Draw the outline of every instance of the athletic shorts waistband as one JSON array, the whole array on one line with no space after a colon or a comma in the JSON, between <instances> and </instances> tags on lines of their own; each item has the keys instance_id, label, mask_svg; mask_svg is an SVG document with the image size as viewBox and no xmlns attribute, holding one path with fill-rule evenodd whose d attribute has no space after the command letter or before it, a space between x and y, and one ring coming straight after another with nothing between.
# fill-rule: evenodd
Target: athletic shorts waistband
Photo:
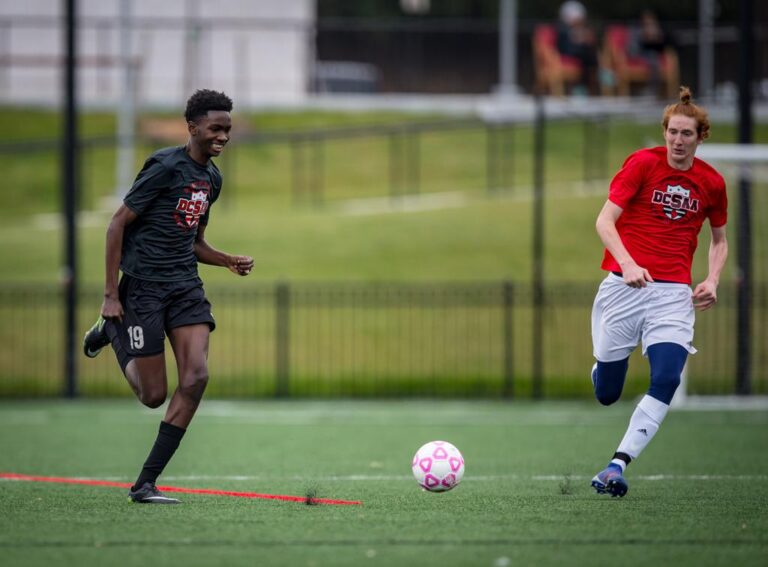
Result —
<instances>
[{"instance_id":1,"label":"athletic shorts waistband","mask_svg":"<svg viewBox=\"0 0 768 567\"><path fill-rule=\"evenodd\" d=\"M646 282L650 285L658 284L667 285L675 285L677 286L682 285L688 287L689 284L682 282L670 281L672 280L653 279L655 280L652 282ZM623 280L623 273L616 271L609 272L614 276Z\"/></svg>"}]
</instances>

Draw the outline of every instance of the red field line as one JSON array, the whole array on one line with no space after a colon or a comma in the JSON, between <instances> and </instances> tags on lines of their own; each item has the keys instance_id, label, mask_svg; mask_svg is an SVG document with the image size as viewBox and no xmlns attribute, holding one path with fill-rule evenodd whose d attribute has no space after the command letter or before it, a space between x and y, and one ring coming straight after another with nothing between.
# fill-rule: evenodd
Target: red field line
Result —
<instances>
[{"instance_id":1,"label":"red field line","mask_svg":"<svg viewBox=\"0 0 768 567\"><path fill-rule=\"evenodd\" d=\"M244 498L265 499L306 503L311 504L350 505L362 505L361 501L330 499L300 496L266 494L250 492L243 492L209 489L201 489L167 486L157 486L161 491L236 497ZM73 484L96 486L104 486L126 488L130 488L133 484L120 482L62 477L53 477L29 475L14 473L0 473L0 479L22 481Z\"/></svg>"}]
</instances>

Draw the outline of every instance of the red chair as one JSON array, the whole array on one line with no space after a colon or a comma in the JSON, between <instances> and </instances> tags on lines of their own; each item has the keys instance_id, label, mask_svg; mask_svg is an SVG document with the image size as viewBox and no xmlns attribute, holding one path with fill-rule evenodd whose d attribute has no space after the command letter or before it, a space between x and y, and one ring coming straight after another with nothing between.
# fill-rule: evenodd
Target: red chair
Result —
<instances>
[{"instance_id":1,"label":"red chair","mask_svg":"<svg viewBox=\"0 0 768 567\"><path fill-rule=\"evenodd\" d=\"M582 72L582 66L579 60L572 57L561 55L557 48L557 31L555 25L544 24L535 26L532 43L533 48L536 88L541 92L561 96L565 94L566 84L579 82Z\"/></svg>"},{"instance_id":2,"label":"red chair","mask_svg":"<svg viewBox=\"0 0 768 567\"><path fill-rule=\"evenodd\" d=\"M630 37L630 31L628 27L623 25L612 25L605 30L604 41L605 60L613 74L616 85L617 94L624 96L629 96L632 84L648 84L651 80L652 69L648 61L640 57L630 56L628 52ZM662 52L659 62L659 79L664 85L667 98L675 98L679 87L679 67L677 53L669 47Z\"/></svg>"}]
</instances>

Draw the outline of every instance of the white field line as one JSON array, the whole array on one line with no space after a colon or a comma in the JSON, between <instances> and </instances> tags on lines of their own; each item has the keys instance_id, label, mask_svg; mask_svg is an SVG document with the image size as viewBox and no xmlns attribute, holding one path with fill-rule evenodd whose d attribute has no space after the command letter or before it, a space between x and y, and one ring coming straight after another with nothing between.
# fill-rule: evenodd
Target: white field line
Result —
<instances>
[{"instance_id":1,"label":"white field line","mask_svg":"<svg viewBox=\"0 0 768 567\"><path fill-rule=\"evenodd\" d=\"M309 426L313 425L336 426L344 424L373 425L391 425L391 418L385 415L364 417L349 415L345 419L342 415L332 416L315 415L305 416L293 414L282 414L266 413L262 415L236 413L228 415L218 414L205 414L201 412L197 415L211 421L239 424L287 426ZM464 417L460 415L447 413L438 417L422 417L416 416L400 419L400 425L415 425L454 426L458 424L462 426L537 427L559 427L574 425L574 416L513 416L488 416L472 415ZM614 423L615 417L606 414L602 416L579 417L578 425L606 425ZM5 423L4 419L0 423Z\"/></svg>"},{"instance_id":2,"label":"white field line","mask_svg":"<svg viewBox=\"0 0 768 567\"><path fill-rule=\"evenodd\" d=\"M470 199L466 192L451 192L432 193L390 197L380 197L348 200L339 206L344 214L356 216L389 213L415 212L463 207L469 203Z\"/></svg>"},{"instance_id":3,"label":"white field line","mask_svg":"<svg viewBox=\"0 0 768 567\"><path fill-rule=\"evenodd\" d=\"M519 185L512 187L494 189L490 198L484 190L467 191L457 190L413 194L398 196L375 197L345 200L337 206L342 214L359 216L368 215L430 211L462 207L475 203L496 200L515 202L530 202L533 198L533 187L529 185ZM547 183L544 190L546 198L564 199L603 196L607 197L611 179L600 179L586 182L580 181ZM758 182L768 182L768 167L762 165L751 168L751 180ZM736 178L740 171L739 166L727 165L720 172L732 178Z\"/></svg>"},{"instance_id":4,"label":"white field line","mask_svg":"<svg viewBox=\"0 0 768 567\"><path fill-rule=\"evenodd\" d=\"M512 188L502 188L494 190L490 198L484 190L468 191L451 191L422 193L398 196L387 196L345 200L338 205L338 210L345 215L360 216L393 213L409 213L465 207L472 203L499 200L517 202L527 202L533 199L533 191L531 186L516 186ZM550 183L545 187L546 198L578 198L607 195L610 179L587 182ZM82 227L98 227L106 225L111 210L79 211L77 219L78 225ZM63 216L59 213L42 213L33 216L33 226L39 230L48 231L61 229L63 225Z\"/></svg>"},{"instance_id":5,"label":"white field line","mask_svg":"<svg viewBox=\"0 0 768 567\"><path fill-rule=\"evenodd\" d=\"M196 415L212 419L221 419L234 422L261 423L279 425L336 424L359 420L366 424L389 423L391 416L387 411L378 411L363 402L356 406L351 404L304 407L299 411L291 408L281 409L267 406L245 407L241 403L218 400L212 400L203 403ZM452 424L459 422L466 425L547 425L551 426L568 425L600 425L613 422L617 415L613 412L602 412L599 407L587 414L577 410L571 411L566 408L548 412L515 412L513 406L483 415L471 404L465 407L460 404L438 405L426 405L429 410L428 415L421 418L419 404L412 404L412 414L403 421L409 423ZM720 411L758 411L768 409L768 396L751 396L747 398L727 396L709 400L705 397L690 397L686 405L676 409L705 412ZM763 416L756 414L760 422L764 421ZM0 416L0 424L4 421Z\"/></svg>"},{"instance_id":6,"label":"white field line","mask_svg":"<svg viewBox=\"0 0 768 567\"><path fill-rule=\"evenodd\" d=\"M502 188L494 190L491 197L481 190L473 191L454 191L427 193L388 197L377 197L347 200L337 206L342 214L360 216L392 213L419 212L462 207L473 203L493 201L528 202L533 199L533 191L531 186L517 186L513 188ZM547 198L580 198L607 195L610 179L585 182L556 183L548 184L545 190Z\"/></svg>"},{"instance_id":7,"label":"white field line","mask_svg":"<svg viewBox=\"0 0 768 567\"><path fill-rule=\"evenodd\" d=\"M359 474L355 475L327 475L323 476L291 475L174 475L162 476L157 483L161 485L170 482L184 482L193 481L214 482L218 481L235 482L273 481L278 480L287 481L321 482L361 482L378 481L395 482L404 481L413 482L412 475ZM719 474L705 475L656 474L631 476L632 480L653 481L768 481L768 475L739 475ZM557 481L562 481L566 478L577 481L592 479L592 475L568 475L562 474L530 475L506 474L504 475L471 475L465 476L462 482L495 482L507 480L538 481L548 482ZM80 480L101 480L119 482L130 482L135 477L115 476L75 476ZM16 479L0 478L0 481L21 481Z\"/></svg>"},{"instance_id":8,"label":"white field line","mask_svg":"<svg viewBox=\"0 0 768 567\"><path fill-rule=\"evenodd\" d=\"M391 414L386 409L379 411L364 402L359 404L338 404L305 406L298 410L290 408L271 408L267 406L245 407L241 403L218 400L212 400L203 403L195 415L209 419L220 419L233 422L260 423L275 425L288 425L333 424L357 422L368 424L387 424L391 422ZM571 411L516 413L505 408L501 411L483 415L471 404L465 407L460 404L437 405L425 404L429 411L422 416L420 404L416 403L411 406L411 415L403 419L402 423L413 423L479 425L571 425L577 420L580 425L589 424L601 425L612 421L613 417L607 413L596 411L585 416L582 412Z\"/></svg>"},{"instance_id":9,"label":"white field line","mask_svg":"<svg viewBox=\"0 0 768 567\"><path fill-rule=\"evenodd\" d=\"M463 207L475 202L488 200L487 194L481 191L451 191L388 197L377 197L346 200L338 206L342 214L359 216L392 213L417 212ZM592 197L607 194L610 179L587 182L550 183L545 187L546 198L554 198ZM512 188L494 190L493 198L518 202L526 202L533 199L532 186L517 186ZM78 225L86 227L97 227L105 225L113 207L108 210L83 211L78 214ZM37 229L47 231L61 229L64 220L60 213L44 213L33 216L33 224ZM752 167L750 174L753 181L764 183L768 181L768 168L761 165ZM725 177L736 178L740 172L739 166L731 164L720 164L720 171Z\"/></svg>"},{"instance_id":10,"label":"white field line","mask_svg":"<svg viewBox=\"0 0 768 567\"><path fill-rule=\"evenodd\" d=\"M514 405L495 407L483 414L474 403L424 402L401 402L401 407L408 410L400 419L403 424L421 424L454 426L458 423L465 425L513 427L601 426L615 423L617 418L628 416L627 407L610 410L596 407L586 414L582 405L576 405L572 411L565 405L551 411L533 411L526 407L519 411ZM223 423L283 426L337 426L341 424L388 425L392 418L387 407L379 408L363 401L334 403L324 402L282 406L265 403L247 403L222 400L205 400L197 413L198 418ZM739 397L735 396L689 396L684 406L674 408L675 411L698 413L701 417L697 418L701 424L720 424L720 419L716 412L745 412L745 423L759 425L768 424L768 396ZM16 408L7 404L0 412L0 440L2 440L2 427L28 425L47 425L55 423L59 416L51 410ZM118 423L135 424L137 420L136 412L155 417L157 411L146 408L125 408L100 417L106 423ZM702 419L707 414L713 415L712 419Z\"/></svg>"},{"instance_id":11,"label":"white field line","mask_svg":"<svg viewBox=\"0 0 768 567\"><path fill-rule=\"evenodd\" d=\"M694 411L757 411L768 410L768 396L762 395L740 396L694 396L688 395L682 405L675 408L675 410Z\"/></svg>"}]
</instances>

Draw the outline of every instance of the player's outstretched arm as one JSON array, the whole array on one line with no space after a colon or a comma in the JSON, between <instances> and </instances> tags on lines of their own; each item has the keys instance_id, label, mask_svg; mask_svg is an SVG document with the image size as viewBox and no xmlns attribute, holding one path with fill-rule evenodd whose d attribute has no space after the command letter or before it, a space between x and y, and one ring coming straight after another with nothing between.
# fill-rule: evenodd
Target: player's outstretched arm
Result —
<instances>
[{"instance_id":1,"label":"player's outstretched arm","mask_svg":"<svg viewBox=\"0 0 768 567\"><path fill-rule=\"evenodd\" d=\"M121 260L122 248L125 227L134 221L138 216L123 203L114 214L107 229L106 242L105 280L104 298L100 315L106 319L116 319L121 320L124 313L119 299L118 286L119 269Z\"/></svg>"},{"instance_id":2,"label":"player's outstretched arm","mask_svg":"<svg viewBox=\"0 0 768 567\"><path fill-rule=\"evenodd\" d=\"M606 248L621 267L624 280L627 285L637 288L645 287L647 282L654 282L648 270L636 264L624 245L616 228L616 222L624 210L608 199L599 214L596 223L596 230Z\"/></svg>"},{"instance_id":3,"label":"player's outstretched arm","mask_svg":"<svg viewBox=\"0 0 768 567\"><path fill-rule=\"evenodd\" d=\"M225 267L234 273L241 276L246 276L252 271L254 260L248 256L227 254L214 248L208 244L204 237L205 225L200 225L194 245L194 252L199 262L210 265Z\"/></svg>"},{"instance_id":4,"label":"player's outstretched arm","mask_svg":"<svg viewBox=\"0 0 768 567\"><path fill-rule=\"evenodd\" d=\"M694 307L699 310L706 310L713 306L717 301L717 287L719 283L719 278L726 261L728 253L728 246L725 226L710 229L712 237L710 245L708 259L709 270L707 278L696 286L693 293L693 297Z\"/></svg>"}]
</instances>

